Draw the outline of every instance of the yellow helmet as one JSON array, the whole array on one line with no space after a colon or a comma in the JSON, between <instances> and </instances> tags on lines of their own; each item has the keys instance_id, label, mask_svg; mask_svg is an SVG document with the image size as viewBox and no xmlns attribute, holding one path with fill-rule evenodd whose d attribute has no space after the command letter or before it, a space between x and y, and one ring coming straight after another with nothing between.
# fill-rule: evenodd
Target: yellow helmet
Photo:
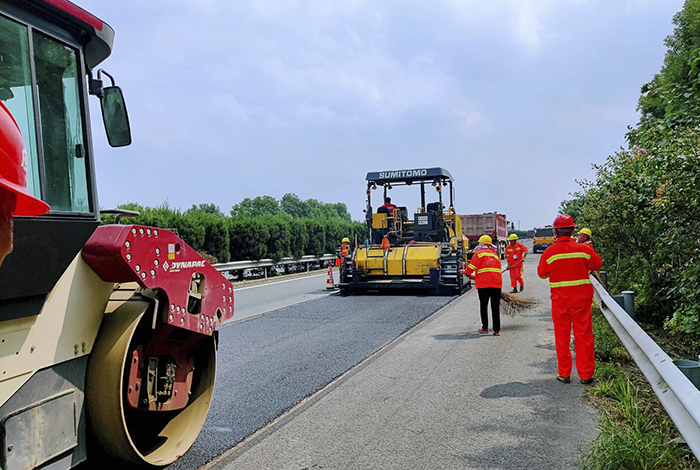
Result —
<instances>
[{"instance_id":1,"label":"yellow helmet","mask_svg":"<svg viewBox=\"0 0 700 470\"><path fill-rule=\"evenodd\" d=\"M592 233L590 229L588 228L583 228L577 233L579 234L583 234L587 235L587 236L592 238Z\"/></svg>"},{"instance_id":2,"label":"yellow helmet","mask_svg":"<svg viewBox=\"0 0 700 470\"><path fill-rule=\"evenodd\" d=\"M350 239L348 237L344 237L342 240L342 243L350 243Z\"/></svg>"},{"instance_id":3,"label":"yellow helmet","mask_svg":"<svg viewBox=\"0 0 700 470\"><path fill-rule=\"evenodd\" d=\"M511 240L518 240L518 238L517 234L513 233L509 235L508 239Z\"/></svg>"},{"instance_id":4,"label":"yellow helmet","mask_svg":"<svg viewBox=\"0 0 700 470\"><path fill-rule=\"evenodd\" d=\"M478 242L482 244L492 245L492 239L490 236L486 235L482 235L479 239Z\"/></svg>"}]
</instances>

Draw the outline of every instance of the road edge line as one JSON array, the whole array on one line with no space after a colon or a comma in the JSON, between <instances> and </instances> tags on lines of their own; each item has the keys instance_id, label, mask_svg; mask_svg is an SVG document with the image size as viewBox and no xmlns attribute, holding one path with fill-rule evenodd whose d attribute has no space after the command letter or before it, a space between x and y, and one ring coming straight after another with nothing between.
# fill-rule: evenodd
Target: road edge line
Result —
<instances>
[{"instance_id":1,"label":"road edge line","mask_svg":"<svg viewBox=\"0 0 700 470\"><path fill-rule=\"evenodd\" d=\"M458 300L477 290L473 288L461 295L456 297L404 332L384 345L313 393L309 395L265 425L248 436L234 446L196 470L223 470L225 465L232 462L242 454L258 443L264 438L272 434L284 426L302 412L328 395L332 390L341 385L372 363L382 355L392 349L414 332L440 317Z\"/></svg>"}]
</instances>

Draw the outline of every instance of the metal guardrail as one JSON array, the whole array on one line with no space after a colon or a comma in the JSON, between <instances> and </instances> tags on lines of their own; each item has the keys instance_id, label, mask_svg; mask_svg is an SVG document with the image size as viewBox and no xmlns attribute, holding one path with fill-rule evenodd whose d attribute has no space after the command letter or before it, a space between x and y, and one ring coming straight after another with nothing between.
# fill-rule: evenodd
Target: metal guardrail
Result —
<instances>
[{"instance_id":1,"label":"metal guardrail","mask_svg":"<svg viewBox=\"0 0 700 470\"><path fill-rule=\"evenodd\" d=\"M243 270L248 269L274 267L295 264L306 264L308 270L309 263L317 263L335 260L336 256L332 254L324 254L323 256L317 257L313 255L309 255L296 259L292 257L283 258L277 262L271 259L236 261L225 263L214 264L213 267L220 272L226 272Z\"/></svg>"},{"instance_id":2,"label":"metal guardrail","mask_svg":"<svg viewBox=\"0 0 700 470\"><path fill-rule=\"evenodd\" d=\"M700 392L676 366L668 355L651 339L610 295L592 275L591 280L595 290L595 297L604 315L647 379L664 407L696 457L700 458Z\"/></svg>"}]
</instances>

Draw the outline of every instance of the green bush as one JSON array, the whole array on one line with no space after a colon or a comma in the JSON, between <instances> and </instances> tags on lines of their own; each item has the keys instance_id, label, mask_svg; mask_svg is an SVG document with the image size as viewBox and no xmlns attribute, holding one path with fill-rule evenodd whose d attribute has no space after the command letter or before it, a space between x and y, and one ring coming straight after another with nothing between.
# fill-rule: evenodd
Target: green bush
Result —
<instances>
[{"instance_id":1,"label":"green bush","mask_svg":"<svg viewBox=\"0 0 700 470\"><path fill-rule=\"evenodd\" d=\"M219 262L234 260L261 259L270 258L276 260L291 256L298 258L305 255L322 255L326 253L334 253L343 238L348 236L352 241L357 236L358 243L365 243L366 233L366 224L351 221L345 204L326 204L313 199L302 201L294 195L288 193L280 203L268 196L246 199L233 207L228 217L215 204L201 204L184 211L172 208L166 203L156 207L148 207L133 203L122 204L119 208L137 211L141 214L135 218L122 218L121 224L136 224L177 230L180 237L196 251L210 256ZM102 224L114 222L115 216L104 216ZM295 211L293 216L286 209Z\"/></svg>"},{"instance_id":2,"label":"green bush","mask_svg":"<svg viewBox=\"0 0 700 470\"><path fill-rule=\"evenodd\" d=\"M691 468L685 466L690 454L687 447L669 439L673 432L673 423L655 414L653 410L640 407L637 390L619 369L608 365L599 367L597 372L598 380L591 392L593 396L604 397L612 401L612 407L606 411L607 416L601 419L599 426L599 433L583 457L582 467L590 469L603 470L638 469L649 470Z\"/></svg>"},{"instance_id":3,"label":"green bush","mask_svg":"<svg viewBox=\"0 0 700 470\"><path fill-rule=\"evenodd\" d=\"M674 18L675 30L666 40L668 51L661 71L643 88L639 103L641 121L626 134L630 146L613 154L601 165L593 165L596 172L594 180L581 182L582 189L561 205L561 211L573 215L580 226L590 227L594 234L594 247L602 256L612 291L631 290L636 291L637 313L642 321L658 326L665 325L675 334L700 340L700 220L698 212L700 197L700 71L700 0L687 0L682 10Z\"/></svg>"},{"instance_id":4,"label":"green bush","mask_svg":"<svg viewBox=\"0 0 700 470\"><path fill-rule=\"evenodd\" d=\"M594 313L592 318L593 322L593 328L596 357L602 361L608 361L612 359L616 349L623 347L618 337L602 313Z\"/></svg>"}]
</instances>

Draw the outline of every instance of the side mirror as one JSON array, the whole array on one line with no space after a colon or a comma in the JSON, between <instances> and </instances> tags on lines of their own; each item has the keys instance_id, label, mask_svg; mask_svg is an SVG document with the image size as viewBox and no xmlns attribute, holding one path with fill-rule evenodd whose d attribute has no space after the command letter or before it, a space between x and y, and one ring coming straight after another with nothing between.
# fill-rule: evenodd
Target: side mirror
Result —
<instances>
[{"instance_id":1,"label":"side mirror","mask_svg":"<svg viewBox=\"0 0 700 470\"><path fill-rule=\"evenodd\" d=\"M102 96L100 97L101 109L106 133L110 146L115 147L129 146L132 142L131 134L128 116L124 99L121 89L117 86L111 86L102 88Z\"/></svg>"}]
</instances>

